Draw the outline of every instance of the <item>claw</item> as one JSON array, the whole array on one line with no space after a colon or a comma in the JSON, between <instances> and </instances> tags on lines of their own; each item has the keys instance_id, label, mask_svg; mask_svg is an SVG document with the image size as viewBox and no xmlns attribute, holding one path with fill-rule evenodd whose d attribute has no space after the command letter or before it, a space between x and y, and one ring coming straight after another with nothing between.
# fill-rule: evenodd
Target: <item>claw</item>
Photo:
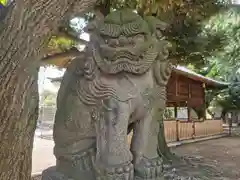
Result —
<instances>
[{"instance_id":1,"label":"claw","mask_svg":"<svg viewBox=\"0 0 240 180\"><path fill-rule=\"evenodd\" d=\"M146 168L146 175L144 176L149 177L151 177L151 172L152 174L151 169L152 168Z\"/></svg>"},{"instance_id":2,"label":"claw","mask_svg":"<svg viewBox=\"0 0 240 180\"><path fill-rule=\"evenodd\" d=\"M115 169L113 168L109 168L107 172L107 173L112 174L114 174L115 173Z\"/></svg>"},{"instance_id":3,"label":"claw","mask_svg":"<svg viewBox=\"0 0 240 180\"><path fill-rule=\"evenodd\" d=\"M151 163L150 162L146 162L146 166L149 167L151 166Z\"/></svg>"},{"instance_id":4,"label":"claw","mask_svg":"<svg viewBox=\"0 0 240 180\"><path fill-rule=\"evenodd\" d=\"M124 169L125 172L129 172L131 170L129 166L125 166Z\"/></svg>"},{"instance_id":5,"label":"claw","mask_svg":"<svg viewBox=\"0 0 240 180\"><path fill-rule=\"evenodd\" d=\"M123 172L123 168L121 167L119 168L117 168L116 171L118 174L122 174Z\"/></svg>"},{"instance_id":6,"label":"claw","mask_svg":"<svg viewBox=\"0 0 240 180\"><path fill-rule=\"evenodd\" d=\"M161 176L161 175L163 171L162 167L160 166L158 166L157 169L157 176Z\"/></svg>"},{"instance_id":7,"label":"claw","mask_svg":"<svg viewBox=\"0 0 240 180\"><path fill-rule=\"evenodd\" d=\"M160 160L158 160L157 163L158 166L161 166L162 165L162 161Z\"/></svg>"},{"instance_id":8,"label":"claw","mask_svg":"<svg viewBox=\"0 0 240 180\"><path fill-rule=\"evenodd\" d=\"M153 167L157 166L157 162L155 160L153 163L152 161L152 166L155 166Z\"/></svg>"},{"instance_id":9,"label":"claw","mask_svg":"<svg viewBox=\"0 0 240 180\"><path fill-rule=\"evenodd\" d=\"M161 180L163 168L162 167L162 163L161 159L156 159L148 160L150 159L146 159L140 163L137 167L135 167L136 172L136 176L135 179L138 178L139 180L148 179L152 179L156 180L160 178Z\"/></svg>"},{"instance_id":10,"label":"claw","mask_svg":"<svg viewBox=\"0 0 240 180\"><path fill-rule=\"evenodd\" d=\"M130 172L129 180L133 180L134 178L134 173L133 168Z\"/></svg>"}]
</instances>

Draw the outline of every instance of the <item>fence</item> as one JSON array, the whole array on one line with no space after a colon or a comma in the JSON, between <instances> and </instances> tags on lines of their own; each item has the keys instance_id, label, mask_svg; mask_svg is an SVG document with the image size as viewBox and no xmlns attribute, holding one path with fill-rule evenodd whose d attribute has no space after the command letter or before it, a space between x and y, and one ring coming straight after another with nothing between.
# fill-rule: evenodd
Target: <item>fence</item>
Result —
<instances>
[{"instance_id":1,"label":"fence","mask_svg":"<svg viewBox=\"0 0 240 180\"><path fill-rule=\"evenodd\" d=\"M49 126L47 127L52 128L54 121L55 114L56 110L56 106L41 106L40 109L39 116L39 120L38 120L40 125L43 126Z\"/></svg>"},{"instance_id":2,"label":"fence","mask_svg":"<svg viewBox=\"0 0 240 180\"><path fill-rule=\"evenodd\" d=\"M165 137L167 142L171 142L190 139L203 137L220 134L224 132L224 130L222 124L223 124L222 120L215 120L195 121L190 121L192 122L186 121L172 120L168 120L164 122Z\"/></svg>"},{"instance_id":3,"label":"fence","mask_svg":"<svg viewBox=\"0 0 240 180\"><path fill-rule=\"evenodd\" d=\"M223 124L222 120L215 120L195 121L188 121L170 120L166 120L168 121L164 121L164 124L165 138L168 143L171 142L175 142L177 141L191 139L205 137L213 135L216 135L224 133ZM128 137L128 141L130 144L132 136L132 132L131 132Z\"/></svg>"},{"instance_id":4,"label":"fence","mask_svg":"<svg viewBox=\"0 0 240 180\"><path fill-rule=\"evenodd\" d=\"M224 132L224 130L222 124L223 124L222 120L215 120L195 121L191 121L171 120L166 120L165 122L164 120L164 125L165 137L167 142L173 142L181 140L193 139L194 138L205 137L207 136L220 134ZM45 107L41 107L39 119L42 128L47 126L50 130L51 129L53 125L56 108L55 106L43 106ZM129 137L129 141L131 141L131 134Z\"/></svg>"}]
</instances>

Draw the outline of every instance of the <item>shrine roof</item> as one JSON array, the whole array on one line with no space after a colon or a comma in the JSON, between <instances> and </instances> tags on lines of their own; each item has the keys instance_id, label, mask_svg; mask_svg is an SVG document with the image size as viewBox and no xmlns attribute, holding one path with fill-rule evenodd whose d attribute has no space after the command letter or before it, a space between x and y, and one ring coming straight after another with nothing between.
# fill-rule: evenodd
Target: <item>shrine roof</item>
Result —
<instances>
[{"instance_id":1,"label":"shrine roof","mask_svg":"<svg viewBox=\"0 0 240 180\"><path fill-rule=\"evenodd\" d=\"M180 74L191 79L196 80L194 81L199 81L206 84L208 86L221 87L225 87L229 85L230 85L230 83L222 81L218 81L208 77L206 77L191 70L190 70L183 66L177 66L172 70L178 74Z\"/></svg>"}]
</instances>

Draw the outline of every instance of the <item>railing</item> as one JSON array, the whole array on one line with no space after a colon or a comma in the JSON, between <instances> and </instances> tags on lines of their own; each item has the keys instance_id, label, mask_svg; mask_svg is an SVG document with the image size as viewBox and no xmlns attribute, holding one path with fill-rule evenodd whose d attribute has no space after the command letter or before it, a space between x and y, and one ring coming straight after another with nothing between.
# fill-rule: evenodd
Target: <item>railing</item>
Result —
<instances>
[{"instance_id":1,"label":"railing","mask_svg":"<svg viewBox=\"0 0 240 180\"><path fill-rule=\"evenodd\" d=\"M168 121L164 121L165 135L166 141L168 142L172 142L181 140L192 139L200 137L206 137L208 136L220 134L224 132L222 125L223 124L222 120L215 120L195 121L188 121L170 120L166 120Z\"/></svg>"}]
</instances>

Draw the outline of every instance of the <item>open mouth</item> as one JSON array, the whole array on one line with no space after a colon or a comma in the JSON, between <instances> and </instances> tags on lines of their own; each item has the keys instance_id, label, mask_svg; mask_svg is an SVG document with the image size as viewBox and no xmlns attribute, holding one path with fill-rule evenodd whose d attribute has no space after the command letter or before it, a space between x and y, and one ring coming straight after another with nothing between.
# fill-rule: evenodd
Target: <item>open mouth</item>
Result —
<instances>
[{"instance_id":1,"label":"open mouth","mask_svg":"<svg viewBox=\"0 0 240 180\"><path fill-rule=\"evenodd\" d=\"M110 58L114 59L112 60L123 59L130 59L134 61L138 59L138 56L132 54L128 52L119 52Z\"/></svg>"},{"instance_id":2,"label":"open mouth","mask_svg":"<svg viewBox=\"0 0 240 180\"><path fill-rule=\"evenodd\" d=\"M111 61L117 60L120 59L132 59L130 60L135 61L139 60L139 58L143 57L143 55L145 51L141 50L144 48L133 48L132 46L128 47L124 47L114 48L110 47L107 45L102 45L100 48L101 53L103 57L109 59Z\"/></svg>"}]
</instances>

